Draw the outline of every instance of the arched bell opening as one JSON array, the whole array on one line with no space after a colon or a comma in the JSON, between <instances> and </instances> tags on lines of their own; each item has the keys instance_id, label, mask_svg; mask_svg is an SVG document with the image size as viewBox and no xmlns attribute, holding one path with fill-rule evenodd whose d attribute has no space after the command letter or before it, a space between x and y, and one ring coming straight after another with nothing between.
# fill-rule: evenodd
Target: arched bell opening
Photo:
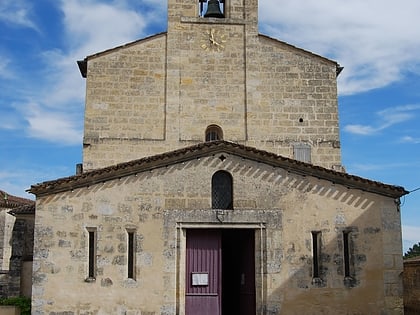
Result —
<instances>
[{"instance_id":1,"label":"arched bell opening","mask_svg":"<svg viewBox=\"0 0 420 315\"><path fill-rule=\"evenodd\" d=\"M199 2L199 15L200 17L211 18L224 18L225 16L225 0L198 0Z\"/></svg>"}]
</instances>

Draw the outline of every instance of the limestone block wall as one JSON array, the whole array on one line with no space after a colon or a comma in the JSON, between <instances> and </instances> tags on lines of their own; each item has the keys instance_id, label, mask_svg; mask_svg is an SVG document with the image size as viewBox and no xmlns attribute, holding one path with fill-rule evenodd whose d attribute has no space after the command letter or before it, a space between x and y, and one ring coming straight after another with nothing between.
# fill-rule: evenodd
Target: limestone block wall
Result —
<instances>
[{"instance_id":1,"label":"limestone block wall","mask_svg":"<svg viewBox=\"0 0 420 315\"><path fill-rule=\"evenodd\" d=\"M404 261L404 273L403 277L404 289L404 307L405 313L403 314L409 315L420 314L420 258L415 258Z\"/></svg>"},{"instance_id":2,"label":"limestone block wall","mask_svg":"<svg viewBox=\"0 0 420 315\"><path fill-rule=\"evenodd\" d=\"M303 143L311 148L310 163L339 170L341 166L336 83L337 63L279 41L258 34L257 1L226 1L226 19L197 17L199 2L195 0L168 1L168 32L154 36L87 57L86 107L83 158L84 170L90 170L184 147L204 141L206 128L210 125L217 125L222 129L224 139L266 150L288 157L295 158L294 145Z\"/></svg>"},{"instance_id":3,"label":"limestone block wall","mask_svg":"<svg viewBox=\"0 0 420 315\"><path fill-rule=\"evenodd\" d=\"M192 226L199 228L247 227L256 231L256 270L257 314L402 314L401 271L401 252L397 255L399 235L395 224L400 216L392 199L348 188L308 176L296 175L285 170L223 153L224 158L209 156L135 174L115 180L92 184L86 187L37 198L37 215L35 229L35 250L33 282L33 314L65 313L70 314L184 314L183 274L185 270L183 232ZM218 170L228 171L233 176L234 210L226 210L221 213L211 209L211 177ZM88 232L91 228L96 230L96 281L88 280ZM127 231L135 231L135 279L127 278ZM314 280L313 271L312 234L315 230L320 233L320 275ZM346 277L343 263L343 231L350 233L351 274ZM392 236L397 238L390 249L387 243ZM377 257L388 257L385 262Z\"/></svg>"},{"instance_id":4,"label":"limestone block wall","mask_svg":"<svg viewBox=\"0 0 420 315\"><path fill-rule=\"evenodd\" d=\"M266 37L248 35L246 24L197 24L187 20L181 24L179 33L158 36L91 57L88 61L84 145L84 169L89 170L160 153L204 141L206 127L215 124L223 129L224 139L256 147L289 157L294 158L293 146L298 143L308 144L311 148L311 163L329 168L340 169L341 165L336 84L336 64L327 60ZM210 31L226 40L225 49L219 50L207 47Z\"/></svg>"},{"instance_id":5,"label":"limestone block wall","mask_svg":"<svg viewBox=\"0 0 420 315\"><path fill-rule=\"evenodd\" d=\"M284 156L293 157L292 147L293 143L306 143L312 147L312 163L329 168L341 165L341 154L339 136L339 123L337 97L336 77L337 65L307 52L264 36L259 36L259 46L247 57L254 62L248 63L247 70L248 79L247 90L247 115L248 145L260 147Z\"/></svg>"},{"instance_id":6,"label":"limestone block wall","mask_svg":"<svg viewBox=\"0 0 420 315\"><path fill-rule=\"evenodd\" d=\"M85 169L114 164L134 158L153 154L153 146L143 141L150 140L160 143L165 137L165 86L166 78L165 66L166 52L165 45L166 35L161 35L143 41L139 44L135 44L95 57L90 58L88 64L86 88L86 97L83 156ZM144 144L137 147L133 146L139 143Z\"/></svg>"},{"instance_id":7,"label":"limestone block wall","mask_svg":"<svg viewBox=\"0 0 420 315\"><path fill-rule=\"evenodd\" d=\"M12 251L11 241L13 226L15 221L15 217L7 213L12 209L1 209L0 212L0 271L8 271L9 269L10 259Z\"/></svg>"}]
</instances>

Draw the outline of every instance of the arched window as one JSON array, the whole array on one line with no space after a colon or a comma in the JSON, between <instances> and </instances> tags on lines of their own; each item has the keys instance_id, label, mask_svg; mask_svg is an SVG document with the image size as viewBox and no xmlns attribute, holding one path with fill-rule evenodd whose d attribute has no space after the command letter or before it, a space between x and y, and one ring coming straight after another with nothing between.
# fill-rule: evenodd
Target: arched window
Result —
<instances>
[{"instance_id":1,"label":"arched window","mask_svg":"<svg viewBox=\"0 0 420 315\"><path fill-rule=\"evenodd\" d=\"M218 171L213 175L212 180L212 209L233 209L233 182L232 177L228 172L224 171Z\"/></svg>"},{"instance_id":2,"label":"arched window","mask_svg":"<svg viewBox=\"0 0 420 315\"><path fill-rule=\"evenodd\" d=\"M211 125L207 127L205 134L205 140L206 142L211 141L222 140L223 138L223 134L222 130L219 126L215 125Z\"/></svg>"},{"instance_id":3,"label":"arched window","mask_svg":"<svg viewBox=\"0 0 420 315\"><path fill-rule=\"evenodd\" d=\"M199 4L199 16L202 17L225 18L225 0L198 0Z\"/></svg>"}]
</instances>

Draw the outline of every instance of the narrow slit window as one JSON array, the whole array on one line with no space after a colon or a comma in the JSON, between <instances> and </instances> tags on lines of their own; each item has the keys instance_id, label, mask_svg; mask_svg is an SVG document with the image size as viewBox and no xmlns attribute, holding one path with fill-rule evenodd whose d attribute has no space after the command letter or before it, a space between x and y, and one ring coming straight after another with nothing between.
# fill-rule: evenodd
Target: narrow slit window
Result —
<instances>
[{"instance_id":1,"label":"narrow slit window","mask_svg":"<svg viewBox=\"0 0 420 315\"><path fill-rule=\"evenodd\" d=\"M94 228L89 228L88 231L88 279L93 281L96 277L96 229Z\"/></svg>"},{"instance_id":2,"label":"narrow slit window","mask_svg":"<svg viewBox=\"0 0 420 315\"><path fill-rule=\"evenodd\" d=\"M128 254L128 270L127 277L135 280L135 232L133 231L127 231L128 241L128 245L127 252L128 250L127 256Z\"/></svg>"},{"instance_id":3,"label":"narrow slit window","mask_svg":"<svg viewBox=\"0 0 420 315\"><path fill-rule=\"evenodd\" d=\"M320 276L320 254L321 236L321 232L315 231L312 234L313 255L313 278L319 278Z\"/></svg>"},{"instance_id":4,"label":"narrow slit window","mask_svg":"<svg viewBox=\"0 0 420 315\"><path fill-rule=\"evenodd\" d=\"M351 275L351 270L350 272L351 267L350 248L350 232L346 231L344 231L343 234L343 245L344 265L344 276L346 277L350 277Z\"/></svg>"}]
</instances>

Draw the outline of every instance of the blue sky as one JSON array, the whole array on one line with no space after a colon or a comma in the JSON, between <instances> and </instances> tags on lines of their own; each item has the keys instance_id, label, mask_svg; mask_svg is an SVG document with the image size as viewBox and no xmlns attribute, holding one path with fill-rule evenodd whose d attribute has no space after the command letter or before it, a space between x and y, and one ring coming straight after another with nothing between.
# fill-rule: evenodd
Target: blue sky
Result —
<instances>
[{"instance_id":1,"label":"blue sky","mask_svg":"<svg viewBox=\"0 0 420 315\"><path fill-rule=\"evenodd\" d=\"M343 164L349 173L390 184L402 186L413 192L402 199L402 214L404 250L420 241L420 191L412 191L420 187L420 100L420 18L420 0L404 0L403 3L389 0L259 0L259 28L262 33L337 61L344 69L339 78L339 106ZM75 165L82 161L82 143L85 82L80 75L76 62L88 55L166 30L166 1L158 0L1 0L0 5L0 163L0 189L15 195L31 198L25 191L32 184L75 174Z\"/></svg>"}]
</instances>

